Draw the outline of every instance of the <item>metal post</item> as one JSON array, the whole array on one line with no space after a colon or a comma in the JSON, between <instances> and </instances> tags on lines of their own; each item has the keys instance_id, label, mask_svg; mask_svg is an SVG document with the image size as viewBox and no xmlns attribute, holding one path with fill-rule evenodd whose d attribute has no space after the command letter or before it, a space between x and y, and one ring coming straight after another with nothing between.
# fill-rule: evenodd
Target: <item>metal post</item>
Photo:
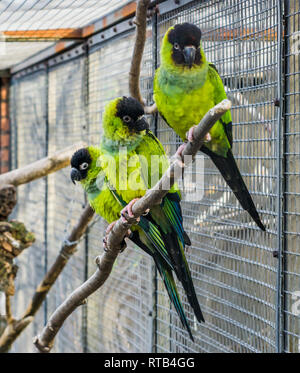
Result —
<instances>
[{"instance_id":1,"label":"metal post","mask_svg":"<svg viewBox=\"0 0 300 373\"><path fill-rule=\"evenodd\" d=\"M152 352L157 352L157 319L158 307L157 309L158 301L158 293L157 295L158 287L158 272L155 264L153 267L153 283L154 287L153 291L154 291L153 297L154 305L153 326L152 341ZM152 64L153 68L152 73L152 78L154 78L155 71L158 65L157 60L157 45L158 41L157 28L157 14L155 11L152 17ZM157 135L158 113L155 113L153 117L154 125L154 133L156 137Z\"/></svg>"},{"instance_id":2,"label":"metal post","mask_svg":"<svg viewBox=\"0 0 300 373\"><path fill-rule=\"evenodd\" d=\"M89 52L88 43L84 43L83 45L85 49L85 53L83 58L85 59L84 70L85 79L84 92L84 102L85 118L86 118L83 128L86 132L88 138L89 134L89 76ZM82 313L82 340L83 352L86 353L88 352L88 308L86 302L83 306ZM89 239L88 234L85 234L84 243L84 277L83 281L86 281L88 278L88 266L89 244ZM85 206L88 202L87 197L85 193L84 197L85 201Z\"/></svg>"},{"instance_id":3,"label":"metal post","mask_svg":"<svg viewBox=\"0 0 300 373\"><path fill-rule=\"evenodd\" d=\"M277 352L279 353L283 352L283 306L283 248L283 237L284 233L283 226L283 201L282 174L283 170L282 163L283 158L282 157L282 113L283 101L282 78L282 71L283 63L282 65L283 50L282 46L283 24L283 10L281 1L277 0L277 25L278 23L277 32L277 75L278 79L277 92L277 102L279 103L277 111L277 127L276 150L276 158L277 178L276 182L277 200L276 206L277 216L277 244L278 256L277 279L276 319L276 344Z\"/></svg>"},{"instance_id":4,"label":"metal post","mask_svg":"<svg viewBox=\"0 0 300 373\"><path fill-rule=\"evenodd\" d=\"M45 186L44 215L44 248L45 252L44 265L44 273L47 274L48 264L48 175L45 179ZM48 156L49 150L49 67L46 61L46 68L45 97L45 152L45 156ZM44 324L46 325L48 317L47 316L48 311L47 304L47 297L44 302Z\"/></svg>"}]
</instances>

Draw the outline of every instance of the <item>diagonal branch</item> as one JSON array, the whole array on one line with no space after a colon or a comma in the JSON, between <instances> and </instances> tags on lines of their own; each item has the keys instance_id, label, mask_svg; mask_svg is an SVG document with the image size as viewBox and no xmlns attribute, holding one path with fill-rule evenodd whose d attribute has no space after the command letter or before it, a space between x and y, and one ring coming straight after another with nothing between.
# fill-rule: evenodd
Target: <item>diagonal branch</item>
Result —
<instances>
[{"instance_id":1,"label":"diagonal branch","mask_svg":"<svg viewBox=\"0 0 300 373\"><path fill-rule=\"evenodd\" d=\"M59 170L69 165L72 154L77 150L87 145L83 141L76 144L57 152L52 155L39 160L25 166L0 175L0 190L3 185L11 184L15 186L27 183L42 177Z\"/></svg>"},{"instance_id":2,"label":"diagonal branch","mask_svg":"<svg viewBox=\"0 0 300 373\"><path fill-rule=\"evenodd\" d=\"M67 317L80 305L85 301L85 299L103 285L110 273L115 260L121 249L122 242L130 226L135 223L137 218L143 214L148 209L161 202L162 199L167 193L178 177L182 176L182 161L175 157L172 163L154 188L150 189L142 198L136 201L132 207L134 217L130 223L124 223L120 218L116 223L107 238L107 244L108 250L101 257L97 257L96 261L98 268L94 274L83 284L72 293L54 312L40 335L34 339L34 344L40 352L50 352L54 342L54 339ZM182 153L186 167L190 163L203 143L204 136L216 122L225 112L231 108L231 103L228 99L223 101L210 110L204 117L195 129L193 135L195 139L193 143L188 142ZM167 184L169 189L164 188Z\"/></svg>"}]
</instances>

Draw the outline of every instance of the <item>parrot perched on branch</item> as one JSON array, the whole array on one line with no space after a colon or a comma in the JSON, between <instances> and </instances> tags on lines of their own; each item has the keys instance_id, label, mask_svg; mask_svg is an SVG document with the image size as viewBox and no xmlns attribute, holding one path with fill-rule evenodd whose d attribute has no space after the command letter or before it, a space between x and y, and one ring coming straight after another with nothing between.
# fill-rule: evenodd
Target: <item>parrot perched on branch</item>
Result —
<instances>
[{"instance_id":1,"label":"parrot perched on branch","mask_svg":"<svg viewBox=\"0 0 300 373\"><path fill-rule=\"evenodd\" d=\"M183 23L170 27L163 38L160 53L161 63L155 74L154 81L154 100L160 114L165 121L183 140L193 141L193 129L210 109L223 100L227 98L222 81L215 66L207 61L201 45L201 30L195 25L188 23ZM262 222L247 188L240 173L232 152L232 120L230 111L227 111L211 129L207 135L206 140L200 150L210 157L239 201L242 207L248 212L259 228L265 231L265 227Z\"/></svg>"},{"instance_id":2,"label":"parrot perched on branch","mask_svg":"<svg viewBox=\"0 0 300 373\"><path fill-rule=\"evenodd\" d=\"M125 222L127 217L132 217L132 206L137 199L143 196L150 187L159 180L169 165L168 159L160 142L149 129L148 123L145 119L143 106L133 98L121 97L110 102L106 105L103 117L103 135L100 148L92 147L81 149L74 154L71 160L71 178L73 182L80 181L87 194L90 206L110 224L107 230L106 235L112 229L115 221L121 217ZM129 239L142 249L153 258L164 283L169 296L177 312L182 323L187 330L192 341L193 337L181 303L173 275L173 271L183 286L190 304L199 322L205 322L199 305L187 261L184 252L185 245L191 245L189 238L183 228L183 221L180 204L180 192L175 184L169 191L160 204L153 207L144 215L139 218L136 224L131 226Z\"/></svg>"}]
</instances>

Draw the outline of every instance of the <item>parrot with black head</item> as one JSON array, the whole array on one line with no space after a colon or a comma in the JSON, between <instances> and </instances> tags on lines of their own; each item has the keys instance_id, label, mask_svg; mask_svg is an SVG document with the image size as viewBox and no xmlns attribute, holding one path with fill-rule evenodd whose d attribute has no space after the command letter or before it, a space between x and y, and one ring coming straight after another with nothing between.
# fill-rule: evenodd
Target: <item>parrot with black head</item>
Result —
<instances>
[{"instance_id":1,"label":"parrot with black head","mask_svg":"<svg viewBox=\"0 0 300 373\"><path fill-rule=\"evenodd\" d=\"M158 180L170 165L161 144L151 131L145 118L143 106L135 99L123 96L111 101L106 105L103 117L103 134L100 148L92 147L81 149L74 154L71 160L71 178L73 182L80 181L88 196L89 202L96 212L110 224L107 233L112 229L114 222L121 217L126 222L126 216L132 216L132 206L137 199L142 197L151 186L152 180ZM184 252L185 246L192 244L183 228L183 221L180 204L180 192L175 184L169 191L160 204L151 208L147 215L141 216L137 224L131 226L131 232L128 238L147 253L152 256L164 283L169 296L183 324L186 328L193 341L193 336L181 303L173 275L173 271L181 283L187 295L188 300L199 322L205 321L199 305L187 261ZM159 164L151 165L153 155L159 156ZM119 151L126 149L125 153Z\"/></svg>"},{"instance_id":2,"label":"parrot with black head","mask_svg":"<svg viewBox=\"0 0 300 373\"><path fill-rule=\"evenodd\" d=\"M156 70L154 80L154 100L160 114L167 124L180 136L183 141L193 141L193 129L201 120L208 111L223 100L227 98L222 81L215 66L207 61L206 57L201 44L201 31L195 24L183 23L170 27L163 38L160 53L160 67ZM209 156L242 206L250 215L260 229L265 231L265 227L260 218L251 196L241 175L232 152L232 120L230 111L227 111L214 125L206 136L206 140L200 150Z\"/></svg>"}]
</instances>

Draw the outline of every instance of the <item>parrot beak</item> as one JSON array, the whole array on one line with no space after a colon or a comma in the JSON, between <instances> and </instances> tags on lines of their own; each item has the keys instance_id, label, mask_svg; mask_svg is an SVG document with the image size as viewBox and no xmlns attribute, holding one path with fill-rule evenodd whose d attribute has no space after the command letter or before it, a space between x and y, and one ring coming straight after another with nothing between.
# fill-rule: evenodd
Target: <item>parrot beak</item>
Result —
<instances>
[{"instance_id":1,"label":"parrot beak","mask_svg":"<svg viewBox=\"0 0 300 373\"><path fill-rule=\"evenodd\" d=\"M70 176L73 183L76 184L75 181L80 181L82 178L80 173L76 168L72 168L71 171Z\"/></svg>"},{"instance_id":2,"label":"parrot beak","mask_svg":"<svg viewBox=\"0 0 300 373\"><path fill-rule=\"evenodd\" d=\"M183 53L186 65L188 65L190 69L191 68L195 60L196 50L197 49L193 46L188 46L184 48Z\"/></svg>"},{"instance_id":3,"label":"parrot beak","mask_svg":"<svg viewBox=\"0 0 300 373\"><path fill-rule=\"evenodd\" d=\"M149 129L149 125L145 118L144 119L144 115L142 118L137 120L135 123L135 129L140 132L141 131Z\"/></svg>"}]
</instances>

